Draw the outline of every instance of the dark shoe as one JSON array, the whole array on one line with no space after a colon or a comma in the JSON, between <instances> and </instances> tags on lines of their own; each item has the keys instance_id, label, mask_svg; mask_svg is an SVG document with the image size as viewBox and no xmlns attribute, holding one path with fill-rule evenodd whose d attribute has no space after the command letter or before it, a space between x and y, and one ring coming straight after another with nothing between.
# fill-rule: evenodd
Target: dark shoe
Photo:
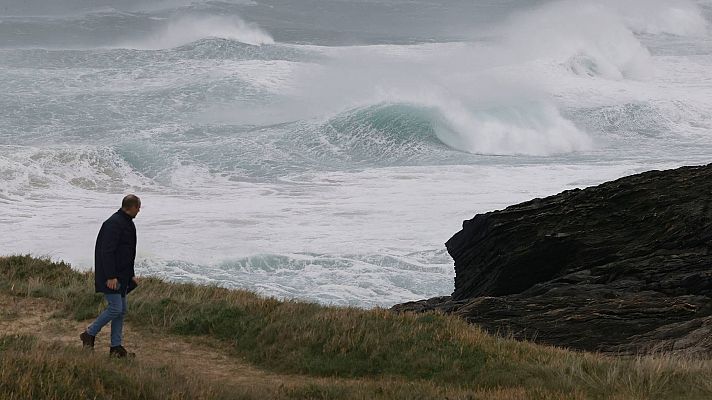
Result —
<instances>
[{"instance_id":1,"label":"dark shoe","mask_svg":"<svg viewBox=\"0 0 712 400\"><path fill-rule=\"evenodd\" d=\"M127 352L125 348L122 347L124 346L113 346L115 347L110 347L110 351L109 354L111 357L124 358L133 358L135 357L135 353L131 353Z\"/></svg>"},{"instance_id":2,"label":"dark shoe","mask_svg":"<svg viewBox=\"0 0 712 400\"><path fill-rule=\"evenodd\" d=\"M93 350L95 341L95 336L93 336L84 331L79 336L82 341L83 348L87 348Z\"/></svg>"}]
</instances>

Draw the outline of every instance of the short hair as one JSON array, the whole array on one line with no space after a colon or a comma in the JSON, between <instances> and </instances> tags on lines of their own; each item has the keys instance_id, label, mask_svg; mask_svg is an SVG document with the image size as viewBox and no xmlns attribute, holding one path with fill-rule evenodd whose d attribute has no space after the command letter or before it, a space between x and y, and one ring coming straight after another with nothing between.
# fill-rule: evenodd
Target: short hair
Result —
<instances>
[{"instance_id":1,"label":"short hair","mask_svg":"<svg viewBox=\"0 0 712 400\"><path fill-rule=\"evenodd\" d=\"M122 201L122 205L121 207L125 209L134 208L132 207L140 206L141 202L139 198L136 195L130 194L124 197Z\"/></svg>"}]
</instances>

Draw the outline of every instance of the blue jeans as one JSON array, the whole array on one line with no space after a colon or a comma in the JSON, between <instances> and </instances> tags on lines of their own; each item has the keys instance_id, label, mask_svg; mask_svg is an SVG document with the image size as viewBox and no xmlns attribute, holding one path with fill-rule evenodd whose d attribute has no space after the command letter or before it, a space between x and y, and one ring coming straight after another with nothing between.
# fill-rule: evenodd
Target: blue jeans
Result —
<instances>
[{"instance_id":1,"label":"blue jeans","mask_svg":"<svg viewBox=\"0 0 712 400\"><path fill-rule=\"evenodd\" d=\"M126 296L122 297L121 294L104 294L108 306L86 330L89 335L96 336L107 323L111 322L111 347L119 346L122 345L122 333L124 317L127 311L127 300Z\"/></svg>"}]
</instances>

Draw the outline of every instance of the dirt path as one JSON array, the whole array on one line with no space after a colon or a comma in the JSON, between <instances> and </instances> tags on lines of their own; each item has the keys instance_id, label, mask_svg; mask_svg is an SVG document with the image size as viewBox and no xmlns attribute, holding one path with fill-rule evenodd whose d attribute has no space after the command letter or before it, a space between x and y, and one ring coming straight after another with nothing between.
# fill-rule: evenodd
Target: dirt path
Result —
<instances>
[{"instance_id":1,"label":"dirt path","mask_svg":"<svg viewBox=\"0 0 712 400\"><path fill-rule=\"evenodd\" d=\"M137 353L137 360L142 363L158 367L166 365L198 375L205 381L245 388L268 387L276 389L280 386L299 386L328 380L306 376L277 374L259 369L240 359L222 354L219 350L219 346L210 346L207 338L189 338L173 335L161 335L135 330L128 323L124 328L124 342L128 350ZM53 300L25 297L16 297L0 293L0 332L4 334L34 334L41 340L56 342L81 349L81 343L78 336L86 327L88 322L81 322L52 316L61 306ZM108 351L110 326L106 326L97 337L95 351Z\"/></svg>"}]
</instances>

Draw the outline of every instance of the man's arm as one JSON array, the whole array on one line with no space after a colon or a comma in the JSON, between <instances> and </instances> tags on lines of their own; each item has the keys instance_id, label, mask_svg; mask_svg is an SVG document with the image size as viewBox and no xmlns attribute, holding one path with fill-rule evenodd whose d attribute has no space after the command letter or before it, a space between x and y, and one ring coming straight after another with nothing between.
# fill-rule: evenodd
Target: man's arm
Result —
<instances>
[{"instance_id":1,"label":"man's arm","mask_svg":"<svg viewBox=\"0 0 712 400\"><path fill-rule=\"evenodd\" d=\"M102 266L107 279L107 287L113 290L116 290L118 274L117 272L116 257L116 253L120 239L120 232L121 232L119 224L114 221L108 220L104 226L105 231L99 246L100 246L99 251L102 261Z\"/></svg>"},{"instance_id":2,"label":"man's arm","mask_svg":"<svg viewBox=\"0 0 712 400\"><path fill-rule=\"evenodd\" d=\"M127 291L127 293L129 293L139 286L139 282L137 277L135 276L133 276L128 284Z\"/></svg>"}]
</instances>

